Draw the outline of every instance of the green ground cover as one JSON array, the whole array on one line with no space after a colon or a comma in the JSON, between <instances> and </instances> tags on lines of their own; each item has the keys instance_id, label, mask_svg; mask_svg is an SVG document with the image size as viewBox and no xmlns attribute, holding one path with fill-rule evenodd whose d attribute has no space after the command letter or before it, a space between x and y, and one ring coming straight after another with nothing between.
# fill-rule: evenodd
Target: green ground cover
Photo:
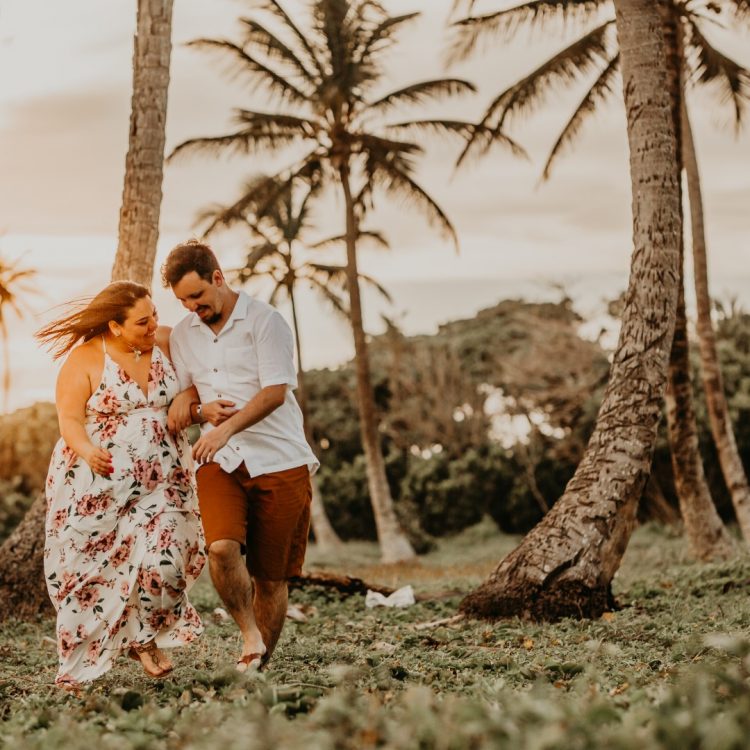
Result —
<instances>
[{"instance_id":1,"label":"green ground cover","mask_svg":"<svg viewBox=\"0 0 750 750\"><path fill-rule=\"evenodd\" d=\"M461 621L425 628L418 626L454 615L461 594L480 582L516 539L498 534L492 523L483 523L454 538L439 540L437 549L412 566L380 567L374 544L351 543L333 560L311 549L307 568L333 570L391 586L412 584L420 600L407 609L365 608L363 596L343 598L330 591L310 588L294 593L291 600L309 615L306 622L289 621L271 668L262 675L240 676L231 668L239 643L234 625L211 616L220 603L208 580L201 580L191 596L206 621L206 633L198 644L175 654L177 669L165 682L150 681L127 658L78 698L61 693L52 684L55 668L52 622L10 623L0 627L0 745L9 748L196 748L439 748L447 750L470 748L731 748L750 748L750 558L743 556L727 564L699 565L688 560L684 540L671 530L649 524L636 532L614 585L621 609L595 621L572 621L541 625L512 620L493 623Z\"/></svg>"}]
</instances>

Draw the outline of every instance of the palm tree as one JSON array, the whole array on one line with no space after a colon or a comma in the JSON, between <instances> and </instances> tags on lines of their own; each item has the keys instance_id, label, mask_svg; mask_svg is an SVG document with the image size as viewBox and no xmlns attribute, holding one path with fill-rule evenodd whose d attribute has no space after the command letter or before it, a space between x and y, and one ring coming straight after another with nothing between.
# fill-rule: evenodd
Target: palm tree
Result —
<instances>
[{"instance_id":1,"label":"palm tree","mask_svg":"<svg viewBox=\"0 0 750 750\"><path fill-rule=\"evenodd\" d=\"M553 20L572 21L581 32L574 41L521 80L495 97L482 119L483 127L464 151L462 159L474 148L486 148L493 127L502 127L520 114L530 113L544 101L550 90L559 84L570 85L586 80L589 87L551 149L541 179L547 180L559 156L574 144L585 121L610 96L620 95L615 84L621 67L610 0L537 0L504 10L461 20L453 54L458 57L466 56L484 36L511 32L525 24L533 26ZM667 402L667 416L675 478L688 536L695 554L701 558L722 557L732 552L729 537L718 516L709 493L700 458L689 374L687 328L682 291L678 306L675 343L672 354ZM671 0L660 6L669 50L670 84L681 158L686 145L681 133L690 131L687 110L681 107L689 84L718 84L731 102L736 119L739 124L744 103L750 96L750 73L713 47L703 32L703 24L722 9L748 14L746 1L724 0L720 3L697 0ZM703 233L695 232L694 247L699 318L699 329L704 378L714 434L738 518L746 539L750 539L750 493L736 448L721 383L710 313ZM691 211L702 215L698 192L691 188ZM692 181L697 184L697 170Z\"/></svg>"},{"instance_id":2,"label":"palm tree","mask_svg":"<svg viewBox=\"0 0 750 750\"><path fill-rule=\"evenodd\" d=\"M273 283L268 303L276 305L284 294L290 303L298 362L298 387L296 395L301 408L307 438L311 445L316 445L310 424L295 293L299 285L306 285L316 290L343 318L348 319L346 300L346 267L309 261L297 263L295 250L300 246L314 250L323 249L343 243L344 237L334 237L313 243L307 236L312 227L310 214L312 201L319 191L319 183L306 184L301 199L295 202L294 185L260 175L248 182L239 201L229 206L214 206L202 213L200 221L209 221L203 236L207 236L220 227L246 226L252 238L244 266L234 271L233 276L244 285L254 279L270 279ZM318 546L327 551L341 545L341 541L329 520L314 477L311 511L312 526ZM370 277L360 273L360 280L371 285L390 302L390 297L385 289ZM380 233L362 231L359 237L366 237L383 247L389 246ZM268 201L268 193L275 197Z\"/></svg>"},{"instance_id":3,"label":"palm tree","mask_svg":"<svg viewBox=\"0 0 750 750\"><path fill-rule=\"evenodd\" d=\"M150 287L153 274L161 202L167 97L171 48L171 24L173 0L138 0L137 29L134 44L133 71L133 89L128 153L120 218L118 246L111 279L131 279ZM45 493L40 493L22 521L0 548L0 621L10 617L33 617L52 609L45 585L43 571L44 525L46 509Z\"/></svg>"},{"instance_id":4,"label":"palm tree","mask_svg":"<svg viewBox=\"0 0 750 750\"><path fill-rule=\"evenodd\" d=\"M363 447L367 465L368 485L384 562L394 562L414 558L414 550L398 524L386 476L371 382L367 342L362 322L357 251L358 230L378 191L390 195L422 212L441 233L457 244L455 229L444 211L414 178L415 165L425 149L414 137L434 133L467 138L476 127L464 121L436 119L394 120L393 116L405 108L475 91L466 80L449 78L416 82L385 94L379 93L386 77L385 65L399 29L419 16L416 12L391 17L376 0L311 0L306 30L295 22L279 0L261 0L260 8L267 15L241 19L243 34L241 42L202 38L191 43L198 48L215 51L234 62L237 72L278 100L282 106L273 111L236 110L237 129L227 135L189 140L177 147L172 156L187 151L251 153L263 152L278 153L290 147L303 154L284 175L290 182L302 174L317 173L324 186L335 186L344 199L347 283L351 324L354 341L358 400ZM519 153L515 142L498 135L497 141ZM279 28L278 35L264 22L265 16Z\"/></svg>"},{"instance_id":5,"label":"palm tree","mask_svg":"<svg viewBox=\"0 0 750 750\"><path fill-rule=\"evenodd\" d=\"M170 73L171 35L173 0L138 0L136 33L134 43L133 70L133 87L129 136L122 203L120 212L118 246L112 272L112 280L129 279L150 287L159 232L159 219L161 206L168 88Z\"/></svg>"},{"instance_id":6,"label":"palm tree","mask_svg":"<svg viewBox=\"0 0 750 750\"><path fill-rule=\"evenodd\" d=\"M667 82L666 47L656 0L616 0L629 143L633 206L634 251L619 340L596 425L583 458L560 500L514 551L502 560L486 582L462 601L461 609L468 614L491 618L513 615L541 618L598 616L612 604L611 585L635 523L638 500L648 477L664 393L677 303L681 222L676 140Z\"/></svg>"},{"instance_id":7,"label":"palm tree","mask_svg":"<svg viewBox=\"0 0 750 750\"><path fill-rule=\"evenodd\" d=\"M36 274L36 270L19 268L18 265L19 261L9 262L0 257L0 339L2 339L3 357L2 391L3 395L3 411L7 411L11 382L11 377L9 341L9 334L7 326L7 311L12 311L18 318L23 317L24 309L20 299L21 295L34 291L26 283Z\"/></svg>"}]
</instances>

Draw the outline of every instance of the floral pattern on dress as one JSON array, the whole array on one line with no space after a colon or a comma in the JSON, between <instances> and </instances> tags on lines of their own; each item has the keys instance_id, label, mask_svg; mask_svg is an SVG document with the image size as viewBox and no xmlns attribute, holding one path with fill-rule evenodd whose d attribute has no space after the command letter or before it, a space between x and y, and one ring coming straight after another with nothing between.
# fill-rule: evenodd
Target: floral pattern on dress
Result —
<instances>
[{"instance_id":1,"label":"floral pattern on dress","mask_svg":"<svg viewBox=\"0 0 750 750\"><path fill-rule=\"evenodd\" d=\"M166 427L168 405L180 389L173 368L157 346L153 348L146 395L136 382L105 353L101 382L86 404L86 430L92 442L110 451L114 470L108 478L95 474L60 438L53 453L46 484L47 508L44 562L47 587L57 613L57 634L59 666L56 682L78 684L92 680L106 672L120 652L155 639L161 649L188 644L202 632L200 618L186 596L206 562L189 447L184 433L174 436Z\"/></svg>"}]
</instances>

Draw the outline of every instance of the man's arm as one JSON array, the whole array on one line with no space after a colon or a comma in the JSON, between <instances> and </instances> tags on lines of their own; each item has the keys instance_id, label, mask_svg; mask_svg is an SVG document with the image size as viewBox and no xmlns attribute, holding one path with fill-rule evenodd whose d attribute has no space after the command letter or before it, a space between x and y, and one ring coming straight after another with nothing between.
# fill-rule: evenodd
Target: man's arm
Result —
<instances>
[{"instance_id":1,"label":"man's arm","mask_svg":"<svg viewBox=\"0 0 750 750\"><path fill-rule=\"evenodd\" d=\"M213 429L200 437L193 447L193 457L200 463L211 461L219 450L224 447L232 436L261 421L282 405L285 401L287 384L278 384L262 388L243 408L224 420Z\"/></svg>"}]
</instances>

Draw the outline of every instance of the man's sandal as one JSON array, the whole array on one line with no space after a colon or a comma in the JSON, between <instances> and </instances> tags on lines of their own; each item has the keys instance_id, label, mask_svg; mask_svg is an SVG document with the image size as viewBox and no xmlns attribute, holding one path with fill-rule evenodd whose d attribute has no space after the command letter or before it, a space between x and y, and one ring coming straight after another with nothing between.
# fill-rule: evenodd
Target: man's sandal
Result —
<instances>
[{"instance_id":1,"label":"man's sandal","mask_svg":"<svg viewBox=\"0 0 750 750\"><path fill-rule=\"evenodd\" d=\"M165 677L173 671L174 667L170 664L162 666L161 662L164 656L156 645L154 640L145 645L132 645L128 653L129 657L140 662L145 673L150 677L157 679ZM149 668L140 656L143 654L147 655L156 666L156 670Z\"/></svg>"},{"instance_id":2,"label":"man's sandal","mask_svg":"<svg viewBox=\"0 0 750 750\"><path fill-rule=\"evenodd\" d=\"M260 671L261 667L263 664L263 656L265 655L258 652L253 652L253 653L242 655L236 665L236 670L242 673L250 671Z\"/></svg>"}]
</instances>

